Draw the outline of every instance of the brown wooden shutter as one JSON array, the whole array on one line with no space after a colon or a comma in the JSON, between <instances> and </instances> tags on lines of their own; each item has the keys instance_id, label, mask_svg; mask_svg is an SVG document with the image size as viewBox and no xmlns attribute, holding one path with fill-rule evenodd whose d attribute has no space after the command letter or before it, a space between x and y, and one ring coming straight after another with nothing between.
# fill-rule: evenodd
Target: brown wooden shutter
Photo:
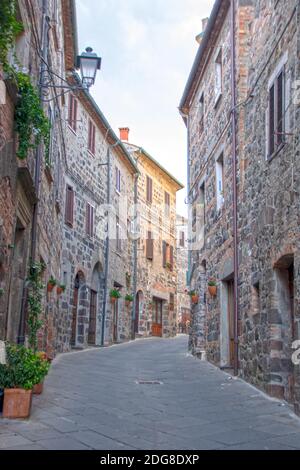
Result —
<instances>
[{"instance_id":1,"label":"brown wooden shutter","mask_svg":"<svg viewBox=\"0 0 300 470\"><path fill-rule=\"evenodd\" d=\"M183 247L185 246L185 234L186 233L182 232L180 234L180 246Z\"/></svg>"},{"instance_id":2,"label":"brown wooden shutter","mask_svg":"<svg viewBox=\"0 0 300 470\"><path fill-rule=\"evenodd\" d=\"M150 260L153 260L154 248L154 241L152 237L152 232L150 231L149 230L147 234L146 245L146 258Z\"/></svg>"},{"instance_id":3,"label":"brown wooden shutter","mask_svg":"<svg viewBox=\"0 0 300 470\"><path fill-rule=\"evenodd\" d=\"M88 202L86 205L86 234L91 237L93 236L94 230L94 207L92 207Z\"/></svg>"},{"instance_id":4,"label":"brown wooden shutter","mask_svg":"<svg viewBox=\"0 0 300 470\"><path fill-rule=\"evenodd\" d=\"M147 177L147 181L146 185L147 189L147 202L152 203L152 180L148 175Z\"/></svg>"},{"instance_id":5,"label":"brown wooden shutter","mask_svg":"<svg viewBox=\"0 0 300 470\"><path fill-rule=\"evenodd\" d=\"M167 259L167 245L165 241L164 240L162 245L163 257L163 265L164 269L166 267Z\"/></svg>"},{"instance_id":6,"label":"brown wooden shutter","mask_svg":"<svg viewBox=\"0 0 300 470\"><path fill-rule=\"evenodd\" d=\"M172 246L170 246L170 259L171 271L173 271L174 263L174 247Z\"/></svg>"},{"instance_id":7,"label":"brown wooden shutter","mask_svg":"<svg viewBox=\"0 0 300 470\"><path fill-rule=\"evenodd\" d=\"M74 192L72 187L71 186L67 186L66 191L66 197L65 216L65 221L68 225L73 226L74 208Z\"/></svg>"}]
</instances>

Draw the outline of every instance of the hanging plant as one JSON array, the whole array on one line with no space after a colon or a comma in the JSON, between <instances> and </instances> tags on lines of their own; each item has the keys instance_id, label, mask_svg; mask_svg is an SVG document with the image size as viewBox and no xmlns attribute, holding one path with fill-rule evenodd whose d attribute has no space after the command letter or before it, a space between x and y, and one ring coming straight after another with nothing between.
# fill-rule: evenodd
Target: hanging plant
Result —
<instances>
[{"instance_id":1,"label":"hanging plant","mask_svg":"<svg viewBox=\"0 0 300 470\"><path fill-rule=\"evenodd\" d=\"M43 263L31 263L27 280L28 284L28 317L27 321L28 331L28 341L31 348L36 352L38 344L37 334L39 330L43 325L43 323L41 319L43 291L45 286L42 281L42 276L45 266Z\"/></svg>"},{"instance_id":2,"label":"hanging plant","mask_svg":"<svg viewBox=\"0 0 300 470\"><path fill-rule=\"evenodd\" d=\"M0 62L3 67L4 71L7 72L9 68L8 60L7 59L9 50L14 46L15 39L19 33L23 31L23 26L16 18L16 0L1 0L0 30Z\"/></svg>"},{"instance_id":3,"label":"hanging plant","mask_svg":"<svg viewBox=\"0 0 300 470\"><path fill-rule=\"evenodd\" d=\"M28 75L11 68L9 74L10 78L14 81L18 89L19 95L19 99L15 109L15 129L19 136L19 145L17 153L17 157L23 160L26 158L30 149L36 149L39 144L43 141L45 146L45 156L46 162L49 161L50 135L50 123L48 119L45 115L41 105L39 96L36 89L31 82Z\"/></svg>"}]
</instances>

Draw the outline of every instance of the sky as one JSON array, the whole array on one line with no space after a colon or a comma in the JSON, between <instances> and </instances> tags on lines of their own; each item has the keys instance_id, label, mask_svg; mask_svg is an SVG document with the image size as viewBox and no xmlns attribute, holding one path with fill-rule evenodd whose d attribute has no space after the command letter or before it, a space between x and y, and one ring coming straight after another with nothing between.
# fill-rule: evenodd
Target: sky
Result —
<instances>
[{"instance_id":1,"label":"sky","mask_svg":"<svg viewBox=\"0 0 300 470\"><path fill-rule=\"evenodd\" d=\"M202 18L209 16L214 0L76 0L78 27L79 54L89 45L102 59L101 71L97 75L96 83L91 89L91 93L118 136L118 127L130 127L129 142L141 146L182 183L186 185L187 135L185 126L178 110L179 103L193 63L198 47L195 36L202 31ZM187 211L185 203L186 189L178 192L177 203L177 212L185 216Z\"/></svg>"}]
</instances>

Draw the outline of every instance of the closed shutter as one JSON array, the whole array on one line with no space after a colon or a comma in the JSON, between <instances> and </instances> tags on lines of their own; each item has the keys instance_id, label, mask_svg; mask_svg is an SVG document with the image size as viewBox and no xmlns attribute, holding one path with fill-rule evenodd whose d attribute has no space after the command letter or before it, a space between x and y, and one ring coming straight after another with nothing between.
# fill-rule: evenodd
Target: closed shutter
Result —
<instances>
[{"instance_id":1,"label":"closed shutter","mask_svg":"<svg viewBox=\"0 0 300 470\"><path fill-rule=\"evenodd\" d=\"M146 245L146 258L150 260L153 260L154 248L154 242L152 236L152 232L150 231L149 230L147 234Z\"/></svg>"},{"instance_id":2,"label":"closed shutter","mask_svg":"<svg viewBox=\"0 0 300 470\"><path fill-rule=\"evenodd\" d=\"M94 207L87 203L86 208L86 234L91 237L93 236L94 230Z\"/></svg>"},{"instance_id":3,"label":"closed shutter","mask_svg":"<svg viewBox=\"0 0 300 470\"><path fill-rule=\"evenodd\" d=\"M284 76L282 71L278 77L277 84L277 133L278 131L277 138L277 144L278 146L282 144L283 143L284 121L284 98L283 94L284 90Z\"/></svg>"},{"instance_id":4,"label":"closed shutter","mask_svg":"<svg viewBox=\"0 0 300 470\"><path fill-rule=\"evenodd\" d=\"M152 203L152 184L153 186L152 180L148 175L147 177L147 185L146 183L147 191L147 202Z\"/></svg>"},{"instance_id":5,"label":"closed shutter","mask_svg":"<svg viewBox=\"0 0 300 470\"><path fill-rule=\"evenodd\" d=\"M66 195L65 214L65 223L71 226L73 226L74 208L74 192L72 187L71 186L67 186L66 191Z\"/></svg>"},{"instance_id":6,"label":"closed shutter","mask_svg":"<svg viewBox=\"0 0 300 470\"><path fill-rule=\"evenodd\" d=\"M174 263L174 247L172 246L170 246L170 267L171 271L173 271Z\"/></svg>"},{"instance_id":7,"label":"closed shutter","mask_svg":"<svg viewBox=\"0 0 300 470\"><path fill-rule=\"evenodd\" d=\"M167 259L167 245L165 241L164 240L162 245L163 255L163 265L164 269L166 267Z\"/></svg>"}]
</instances>

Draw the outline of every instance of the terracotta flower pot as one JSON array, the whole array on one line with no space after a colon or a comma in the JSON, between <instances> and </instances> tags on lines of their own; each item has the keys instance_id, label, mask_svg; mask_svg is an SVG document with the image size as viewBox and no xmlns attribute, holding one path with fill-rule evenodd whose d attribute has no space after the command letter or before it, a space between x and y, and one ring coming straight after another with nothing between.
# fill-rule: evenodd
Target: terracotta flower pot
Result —
<instances>
[{"instance_id":1,"label":"terracotta flower pot","mask_svg":"<svg viewBox=\"0 0 300 470\"><path fill-rule=\"evenodd\" d=\"M210 294L212 297L216 296L217 292L217 286L208 286L208 290Z\"/></svg>"},{"instance_id":2,"label":"terracotta flower pot","mask_svg":"<svg viewBox=\"0 0 300 470\"><path fill-rule=\"evenodd\" d=\"M52 292L55 286L54 284L48 283L47 286L47 290L48 292Z\"/></svg>"},{"instance_id":3,"label":"terracotta flower pot","mask_svg":"<svg viewBox=\"0 0 300 470\"><path fill-rule=\"evenodd\" d=\"M33 394L38 395L42 394L43 393L43 389L44 383L43 381L39 383L35 385L34 384L33 390Z\"/></svg>"},{"instance_id":4,"label":"terracotta flower pot","mask_svg":"<svg viewBox=\"0 0 300 470\"><path fill-rule=\"evenodd\" d=\"M57 295L61 295L63 291L64 290L60 287L57 287Z\"/></svg>"},{"instance_id":5,"label":"terracotta flower pot","mask_svg":"<svg viewBox=\"0 0 300 470\"><path fill-rule=\"evenodd\" d=\"M9 418L13 419L20 418L25 418L29 417L31 408L32 396L32 390L16 389L5 389L4 394L3 414L3 418Z\"/></svg>"},{"instance_id":6,"label":"terracotta flower pot","mask_svg":"<svg viewBox=\"0 0 300 470\"><path fill-rule=\"evenodd\" d=\"M199 296L197 295L192 295L191 298L193 304L198 304L199 300Z\"/></svg>"},{"instance_id":7,"label":"terracotta flower pot","mask_svg":"<svg viewBox=\"0 0 300 470\"><path fill-rule=\"evenodd\" d=\"M111 303L114 304L116 303L117 299L116 297L110 297Z\"/></svg>"}]
</instances>

